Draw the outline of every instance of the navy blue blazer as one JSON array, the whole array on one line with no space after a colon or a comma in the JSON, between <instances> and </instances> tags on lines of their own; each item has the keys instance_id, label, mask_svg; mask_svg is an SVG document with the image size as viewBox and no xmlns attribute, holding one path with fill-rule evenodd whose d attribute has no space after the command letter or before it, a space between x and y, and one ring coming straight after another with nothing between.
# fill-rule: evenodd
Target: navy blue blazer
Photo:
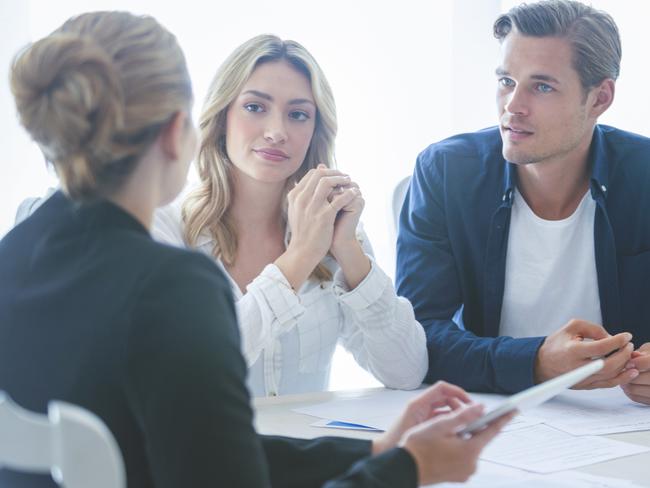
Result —
<instances>
[{"instance_id":1,"label":"navy blue blazer","mask_svg":"<svg viewBox=\"0 0 650 488\"><path fill-rule=\"evenodd\" d=\"M431 145L419 155L400 218L397 252L397 292L411 301L417 318L426 330L429 356L428 382L444 379L474 391L515 392L532 386L536 353L544 337L520 338L498 337L504 287L508 234L516 175L515 166L502 157L502 141L497 127L474 133L459 135ZM612 334L629 330L634 336L633 342L638 346L650 340L650 139L606 126L596 125L590 150L591 194L597 205L594 231L596 264L603 325ZM451 319L462 306L462 319L458 325Z\"/></svg>"}]
</instances>

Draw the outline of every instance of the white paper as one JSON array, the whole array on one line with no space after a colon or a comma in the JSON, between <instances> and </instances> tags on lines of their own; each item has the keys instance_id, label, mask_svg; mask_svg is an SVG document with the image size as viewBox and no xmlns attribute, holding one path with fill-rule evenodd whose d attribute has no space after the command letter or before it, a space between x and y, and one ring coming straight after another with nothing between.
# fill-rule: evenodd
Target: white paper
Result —
<instances>
[{"instance_id":1,"label":"white paper","mask_svg":"<svg viewBox=\"0 0 650 488\"><path fill-rule=\"evenodd\" d=\"M617 388L582 391L576 390L570 390L539 406L529 411L530 415L540 418L547 424L574 435L599 435L626 432L650 430L650 406L644 405L634 402L627 397L621 389Z\"/></svg>"},{"instance_id":2,"label":"white paper","mask_svg":"<svg viewBox=\"0 0 650 488\"><path fill-rule=\"evenodd\" d=\"M295 412L327 419L364 425L386 431L394 422L405 408L410 399L419 395L422 391L381 390L362 397L342 398L307 407L295 408Z\"/></svg>"},{"instance_id":3,"label":"white paper","mask_svg":"<svg viewBox=\"0 0 650 488\"><path fill-rule=\"evenodd\" d=\"M650 447L622 442L600 437L588 436L576 437L543 424L527 428L501 434L494 439L485 449L481 455L481 459L538 473L549 473L576 468L634 454L650 451Z\"/></svg>"},{"instance_id":4,"label":"white paper","mask_svg":"<svg viewBox=\"0 0 650 488\"><path fill-rule=\"evenodd\" d=\"M362 397L342 398L307 407L295 408L295 412L330 420L334 420L367 426L379 430L388 430L402 413L410 399L419 395L421 391L380 390ZM506 432L539 424L542 420L534 417L519 415L503 428L503 432ZM486 394L471 394L472 399L485 405L486 411L502 401L505 396Z\"/></svg>"},{"instance_id":5,"label":"white paper","mask_svg":"<svg viewBox=\"0 0 650 488\"><path fill-rule=\"evenodd\" d=\"M479 461L477 472L465 483L443 483L429 486L429 488L561 488L640 488L640 486L632 482L615 478L599 476L577 472L562 472L551 474L541 475L484 461Z\"/></svg>"},{"instance_id":6,"label":"white paper","mask_svg":"<svg viewBox=\"0 0 650 488\"><path fill-rule=\"evenodd\" d=\"M574 435L600 435L634 431L650 430L650 407L636 403L626 397L620 388L592 390L568 390L540 406L526 411L524 415L519 415L503 429L507 432L544 423ZM381 390L362 397L344 398L294 410L297 412L317 417L365 425L382 430L388 429L397 419L410 399L420 394L420 391ZM493 394L470 394L473 400L483 404L489 410L502 402L505 396Z\"/></svg>"}]
</instances>

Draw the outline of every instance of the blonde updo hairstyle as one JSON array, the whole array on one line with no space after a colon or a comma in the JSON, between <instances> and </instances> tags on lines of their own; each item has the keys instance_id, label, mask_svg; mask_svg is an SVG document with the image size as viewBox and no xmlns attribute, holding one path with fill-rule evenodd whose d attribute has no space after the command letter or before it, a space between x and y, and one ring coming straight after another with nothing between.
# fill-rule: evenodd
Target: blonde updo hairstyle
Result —
<instances>
[{"instance_id":1,"label":"blonde updo hairstyle","mask_svg":"<svg viewBox=\"0 0 650 488\"><path fill-rule=\"evenodd\" d=\"M179 110L189 110L192 99L192 88L184 57L175 37L151 17L137 16L124 12L94 12L71 18L48 36L30 45L16 56L11 70L11 86L21 123L39 145L48 161L53 164L65 192L74 200L89 201L106 196L117 190L131 173L141 157L155 140L163 127Z\"/></svg>"},{"instance_id":2,"label":"blonde updo hairstyle","mask_svg":"<svg viewBox=\"0 0 650 488\"><path fill-rule=\"evenodd\" d=\"M229 213L233 197L232 163L228 159L226 147L226 118L229 107L239 95L254 70L263 63L281 61L286 61L309 80L317 109L314 132L303 163L298 171L288 181L287 190L311 169L321 163L330 167L334 166L334 142L337 130L335 103L331 89L320 67L308 51L295 41L285 41L273 35L260 35L249 40L237 48L219 68L212 82L202 110L199 123L201 140L197 162L200 185L186 200L183 207L184 237L188 246L195 246L200 235L207 234L214 239L213 255L228 265L233 265L237 251L237 232ZM331 272L320 263L311 275L319 281L331 280Z\"/></svg>"}]
</instances>

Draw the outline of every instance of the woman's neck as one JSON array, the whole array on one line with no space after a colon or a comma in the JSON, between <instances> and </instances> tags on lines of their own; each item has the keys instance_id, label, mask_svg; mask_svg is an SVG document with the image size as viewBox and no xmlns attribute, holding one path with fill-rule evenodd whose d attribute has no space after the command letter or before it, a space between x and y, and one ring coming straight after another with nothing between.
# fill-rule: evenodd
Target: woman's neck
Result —
<instances>
[{"instance_id":1,"label":"woman's neck","mask_svg":"<svg viewBox=\"0 0 650 488\"><path fill-rule=\"evenodd\" d=\"M230 214L234 221L239 234L278 232L280 227L284 233L283 208L285 193L284 181L277 184L270 184L257 181L244 175L239 174L234 177L233 199L230 209Z\"/></svg>"}]
</instances>

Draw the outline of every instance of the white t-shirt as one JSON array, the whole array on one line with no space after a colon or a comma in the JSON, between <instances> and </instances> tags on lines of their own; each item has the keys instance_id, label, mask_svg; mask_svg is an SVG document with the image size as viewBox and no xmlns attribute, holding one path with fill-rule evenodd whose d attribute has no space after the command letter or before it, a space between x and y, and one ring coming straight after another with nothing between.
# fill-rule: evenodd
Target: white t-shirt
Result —
<instances>
[{"instance_id":1,"label":"white t-shirt","mask_svg":"<svg viewBox=\"0 0 650 488\"><path fill-rule=\"evenodd\" d=\"M515 190L512 209L506 261L505 284L499 334L514 337L547 336L558 330L570 320L575 318L589 321L601 325L602 321L595 258L594 235L595 202L588 191L573 214L566 219L554 221L544 220L534 214L519 192Z\"/></svg>"}]
</instances>

